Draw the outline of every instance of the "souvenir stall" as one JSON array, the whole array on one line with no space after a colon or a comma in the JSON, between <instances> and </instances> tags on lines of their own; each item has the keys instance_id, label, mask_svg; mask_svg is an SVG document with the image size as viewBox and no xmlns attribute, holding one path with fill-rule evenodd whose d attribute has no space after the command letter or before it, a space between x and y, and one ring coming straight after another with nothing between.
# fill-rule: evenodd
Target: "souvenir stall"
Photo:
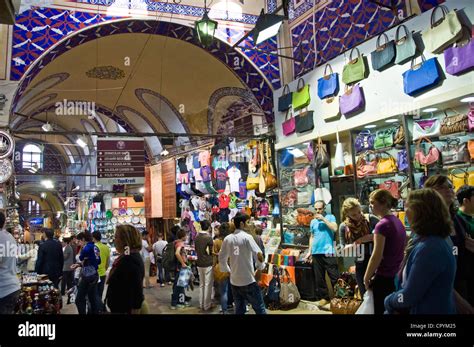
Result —
<instances>
[{"instance_id":1,"label":"souvenir stall","mask_svg":"<svg viewBox=\"0 0 474 347\"><path fill-rule=\"evenodd\" d=\"M62 306L62 297L59 289L54 288L53 283L49 281L46 275L38 275L34 273L23 274L20 280L21 286L20 295L14 313L19 314L33 315L46 314L54 315L60 313Z\"/></svg>"}]
</instances>

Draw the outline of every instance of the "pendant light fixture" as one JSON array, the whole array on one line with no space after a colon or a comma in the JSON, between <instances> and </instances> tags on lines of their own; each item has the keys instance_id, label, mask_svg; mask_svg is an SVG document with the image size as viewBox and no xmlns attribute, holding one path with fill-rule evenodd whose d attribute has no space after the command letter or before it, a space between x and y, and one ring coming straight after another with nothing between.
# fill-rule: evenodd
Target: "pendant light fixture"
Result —
<instances>
[{"instance_id":1,"label":"pendant light fixture","mask_svg":"<svg viewBox=\"0 0 474 347\"><path fill-rule=\"evenodd\" d=\"M262 8L260 15L257 20L256 24L253 30L254 39L255 45L257 45L277 35L282 24L285 18L284 16L278 15L273 13L269 13L265 14Z\"/></svg>"},{"instance_id":2,"label":"pendant light fixture","mask_svg":"<svg viewBox=\"0 0 474 347\"><path fill-rule=\"evenodd\" d=\"M218 25L217 21L212 20L208 17L206 0L204 0L204 13L203 17L199 20L195 22L195 28L197 35L199 41L203 47L207 48L212 44L214 37L215 31Z\"/></svg>"}]
</instances>

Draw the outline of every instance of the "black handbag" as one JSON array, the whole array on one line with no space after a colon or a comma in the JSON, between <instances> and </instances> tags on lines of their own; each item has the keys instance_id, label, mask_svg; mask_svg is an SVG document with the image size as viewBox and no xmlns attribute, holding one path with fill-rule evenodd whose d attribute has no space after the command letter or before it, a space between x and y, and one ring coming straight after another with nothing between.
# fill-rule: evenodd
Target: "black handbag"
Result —
<instances>
[{"instance_id":1,"label":"black handbag","mask_svg":"<svg viewBox=\"0 0 474 347\"><path fill-rule=\"evenodd\" d=\"M387 36L384 32L383 34L379 35L377 39L377 43L376 50L371 53L372 66L374 70L382 71L393 65L395 58L395 45L393 40L389 41ZM382 45L380 45L380 38L383 36L385 39L385 43Z\"/></svg>"},{"instance_id":2,"label":"black handbag","mask_svg":"<svg viewBox=\"0 0 474 347\"><path fill-rule=\"evenodd\" d=\"M309 245L309 238L310 238L308 233L300 230L295 235L294 240L294 244L297 245L305 245L305 246Z\"/></svg>"},{"instance_id":3,"label":"black handbag","mask_svg":"<svg viewBox=\"0 0 474 347\"><path fill-rule=\"evenodd\" d=\"M314 129L313 112L314 111L308 111L306 110L295 117L296 123L296 132L299 133L303 133L311 131Z\"/></svg>"},{"instance_id":4,"label":"black handbag","mask_svg":"<svg viewBox=\"0 0 474 347\"><path fill-rule=\"evenodd\" d=\"M285 85L283 89L282 94L279 98L278 101L278 110L281 112L287 111L291 106L292 102L292 94L289 89L289 85Z\"/></svg>"}]
</instances>

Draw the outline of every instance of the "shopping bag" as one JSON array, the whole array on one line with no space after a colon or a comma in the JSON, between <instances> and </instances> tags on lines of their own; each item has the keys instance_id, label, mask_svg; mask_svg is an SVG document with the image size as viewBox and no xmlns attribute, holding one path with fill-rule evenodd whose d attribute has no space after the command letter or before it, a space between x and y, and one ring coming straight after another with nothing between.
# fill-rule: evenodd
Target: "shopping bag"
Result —
<instances>
[{"instance_id":1,"label":"shopping bag","mask_svg":"<svg viewBox=\"0 0 474 347\"><path fill-rule=\"evenodd\" d=\"M374 302L373 293L371 289L370 289L366 291L364 295L362 304L356 312L356 314L374 314Z\"/></svg>"}]
</instances>

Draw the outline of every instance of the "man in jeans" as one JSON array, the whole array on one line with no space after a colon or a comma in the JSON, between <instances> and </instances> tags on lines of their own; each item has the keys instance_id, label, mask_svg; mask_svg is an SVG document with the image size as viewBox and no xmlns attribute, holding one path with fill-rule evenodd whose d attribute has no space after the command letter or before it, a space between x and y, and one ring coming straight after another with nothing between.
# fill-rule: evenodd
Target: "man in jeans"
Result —
<instances>
[{"instance_id":1,"label":"man in jeans","mask_svg":"<svg viewBox=\"0 0 474 347\"><path fill-rule=\"evenodd\" d=\"M211 309L211 301L213 282L213 256L212 258L213 241L210 232L210 221L204 220L200 222L201 229L195 240L195 247L197 255L197 260L196 264L198 269L200 294L199 301L200 307L203 311L207 311Z\"/></svg>"},{"instance_id":2,"label":"man in jeans","mask_svg":"<svg viewBox=\"0 0 474 347\"><path fill-rule=\"evenodd\" d=\"M4 229L5 221L5 216L3 212L0 212L0 314L14 314L15 307L20 293L20 283L16 273L17 243L13 236Z\"/></svg>"},{"instance_id":3,"label":"man in jeans","mask_svg":"<svg viewBox=\"0 0 474 347\"><path fill-rule=\"evenodd\" d=\"M222 272L230 272L230 280L234 299L236 307L236 314L245 314L246 310L246 302L250 303L257 314L266 314L265 307L261 291L256 282L256 273L254 267L255 262L259 273L264 266L264 260L262 252L252 236L245 231L250 230L251 226L249 222L250 218L247 214L238 213L234 218L235 232L225 237L219 256L219 265ZM227 263L230 259L230 267Z\"/></svg>"},{"instance_id":4,"label":"man in jeans","mask_svg":"<svg viewBox=\"0 0 474 347\"><path fill-rule=\"evenodd\" d=\"M164 270L162 262L163 251L167 244L167 241L163 240L163 235L160 231L157 235L158 240L152 246L156 264L157 266L157 283L160 283L160 287L165 287L164 281L168 282L169 285L171 285L170 275L168 271Z\"/></svg>"},{"instance_id":5,"label":"man in jeans","mask_svg":"<svg viewBox=\"0 0 474 347\"><path fill-rule=\"evenodd\" d=\"M99 308L101 311L105 311L105 306L102 299L106 278L106 272L109 267L110 254L110 250L108 246L101 242L102 236L99 231L93 231L92 235L95 246L99 249L101 262L98 267L99 282L97 288L99 304Z\"/></svg>"}]
</instances>

